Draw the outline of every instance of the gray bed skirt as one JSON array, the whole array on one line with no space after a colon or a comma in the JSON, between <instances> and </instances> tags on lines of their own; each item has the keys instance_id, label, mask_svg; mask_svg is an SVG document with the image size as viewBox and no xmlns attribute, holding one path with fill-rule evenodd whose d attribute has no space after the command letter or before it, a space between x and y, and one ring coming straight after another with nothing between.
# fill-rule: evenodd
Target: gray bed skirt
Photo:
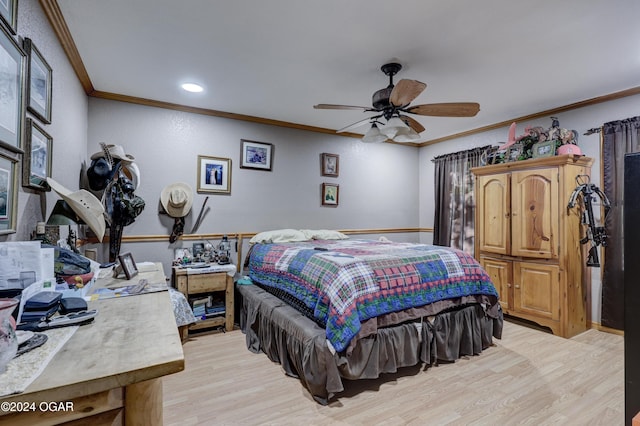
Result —
<instances>
[{"instance_id":1,"label":"gray bed skirt","mask_svg":"<svg viewBox=\"0 0 640 426\"><path fill-rule=\"evenodd\" d=\"M270 360L281 365L287 375L299 378L317 402L326 405L332 397L344 390L342 379L374 379L385 373L395 373L399 368L421 364L432 365L441 361L452 362L463 356L477 355L492 344L492 337L501 338L503 321L501 310L498 318L489 317L481 304L469 305L412 323L406 323L377 330L376 334L360 339L349 354L335 352L326 339L325 330L277 297L254 285L237 285L237 291L241 294L240 327L245 334L248 349L255 353L264 352Z\"/></svg>"}]
</instances>

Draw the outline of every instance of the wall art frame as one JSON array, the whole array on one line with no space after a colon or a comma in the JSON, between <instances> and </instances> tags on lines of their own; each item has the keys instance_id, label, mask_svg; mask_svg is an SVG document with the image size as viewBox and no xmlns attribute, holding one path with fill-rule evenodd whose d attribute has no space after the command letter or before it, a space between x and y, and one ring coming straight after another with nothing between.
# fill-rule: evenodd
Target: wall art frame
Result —
<instances>
[{"instance_id":1,"label":"wall art frame","mask_svg":"<svg viewBox=\"0 0 640 426\"><path fill-rule=\"evenodd\" d=\"M327 206L336 207L339 205L339 185L332 183L322 183L321 198L321 202L323 206Z\"/></svg>"},{"instance_id":2,"label":"wall art frame","mask_svg":"<svg viewBox=\"0 0 640 426\"><path fill-rule=\"evenodd\" d=\"M232 168L231 159L218 157L198 155L198 178L197 193L231 194L231 186Z\"/></svg>"},{"instance_id":3,"label":"wall art frame","mask_svg":"<svg viewBox=\"0 0 640 426\"><path fill-rule=\"evenodd\" d=\"M137 266L133 257L131 253L127 252L118 256L119 263L125 275L127 280L129 280L136 276L139 272Z\"/></svg>"},{"instance_id":4,"label":"wall art frame","mask_svg":"<svg viewBox=\"0 0 640 426\"><path fill-rule=\"evenodd\" d=\"M14 151L22 153L22 145L25 110L25 80L26 54L3 25L0 25L0 73L3 77L0 81L0 99L4 99L0 106L0 145L8 148Z\"/></svg>"},{"instance_id":5,"label":"wall art frame","mask_svg":"<svg viewBox=\"0 0 640 426\"><path fill-rule=\"evenodd\" d=\"M52 70L42 54L37 48L31 39L25 38L23 42L23 47L28 58L26 70L26 89L27 109L42 122L46 124L51 124L52 96Z\"/></svg>"},{"instance_id":6,"label":"wall art frame","mask_svg":"<svg viewBox=\"0 0 640 426\"><path fill-rule=\"evenodd\" d=\"M19 154L5 149L0 149L0 235L16 233L18 192L18 180L17 171Z\"/></svg>"},{"instance_id":7,"label":"wall art frame","mask_svg":"<svg viewBox=\"0 0 640 426\"><path fill-rule=\"evenodd\" d=\"M556 140L546 140L548 141L543 141L533 144L532 149L532 158L542 158L547 157L554 156L556 152Z\"/></svg>"},{"instance_id":8,"label":"wall art frame","mask_svg":"<svg viewBox=\"0 0 640 426\"><path fill-rule=\"evenodd\" d=\"M339 154L321 153L321 175L329 177L339 177Z\"/></svg>"},{"instance_id":9,"label":"wall art frame","mask_svg":"<svg viewBox=\"0 0 640 426\"><path fill-rule=\"evenodd\" d=\"M22 165L22 185L33 189L49 191L50 188L46 181L46 177L51 177L52 169L52 152L53 138L40 127L34 120L27 118L26 122L25 137L25 147Z\"/></svg>"},{"instance_id":10,"label":"wall art frame","mask_svg":"<svg viewBox=\"0 0 640 426\"><path fill-rule=\"evenodd\" d=\"M268 171L272 171L274 145L270 143L259 142L241 139L241 152L240 167L247 169L254 169Z\"/></svg>"},{"instance_id":11,"label":"wall art frame","mask_svg":"<svg viewBox=\"0 0 640 426\"><path fill-rule=\"evenodd\" d=\"M17 34L17 28L18 6L18 0L2 0L0 3L0 23L6 26L7 29L13 34Z\"/></svg>"}]
</instances>

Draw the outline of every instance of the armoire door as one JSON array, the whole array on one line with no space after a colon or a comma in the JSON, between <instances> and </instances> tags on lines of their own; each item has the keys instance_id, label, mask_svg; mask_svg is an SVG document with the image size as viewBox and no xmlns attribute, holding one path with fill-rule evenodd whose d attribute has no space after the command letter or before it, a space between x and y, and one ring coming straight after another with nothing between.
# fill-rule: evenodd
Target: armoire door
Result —
<instances>
[{"instance_id":1,"label":"armoire door","mask_svg":"<svg viewBox=\"0 0 640 426\"><path fill-rule=\"evenodd\" d=\"M480 252L487 252L501 254L509 254L511 237L510 224L510 200L509 175L507 173L477 177L477 185L478 191L476 205L479 214L476 226L478 234L476 237L480 243L479 248Z\"/></svg>"},{"instance_id":2,"label":"armoire door","mask_svg":"<svg viewBox=\"0 0 640 426\"><path fill-rule=\"evenodd\" d=\"M513 309L514 311L558 321L560 317L560 294L559 269L557 265L540 264L531 262L514 262L513 263L514 274L513 291Z\"/></svg>"},{"instance_id":3,"label":"armoire door","mask_svg":"<svg viewBox=\"0 0 640 426\"><path fill-rule=\"evenodd\" d=\"M512 266L512 262L498 259L488 258L481 255L480 263L490 277L492 282L499 294L499 301L502 308L505 313L508 313L512 307L512 303L513 295L511 290L513 281Z\"/></svg>"},{"instance_id":4,"label":"armoire door","mask_svg":"<svg viewBox=\"0 0 640 426\"><path fill-rule=\"evenodd\" d=\"M554 259L558 258L559 242L558 224L560 220L558 189L558 170L553 168L513 172L511 179L511 255L534 258L543 258Z\"/></svg>"}]
</instances>

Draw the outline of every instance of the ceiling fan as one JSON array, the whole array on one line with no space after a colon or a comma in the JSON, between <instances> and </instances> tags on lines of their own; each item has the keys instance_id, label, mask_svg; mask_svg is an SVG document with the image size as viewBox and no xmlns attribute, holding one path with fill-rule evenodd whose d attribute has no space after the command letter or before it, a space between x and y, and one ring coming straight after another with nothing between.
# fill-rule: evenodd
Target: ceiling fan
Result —
<instances>
[{"instance_id":1,"label":"ceiling fan","mask_svg":"<svg viewBox=\"0 0 640 426\"><path fill-rule=\"evenodd\" d=\"M370 122L371 127L363 138L363 142L383 142L388 139L398 142L410 142L420 139L419 133L423 132L425 129L417 120L405 114L413 114L427 116L452 117L474 117L480 109L479 103L467 102L425 104L410 106L411 102L426 89L426 84L416 80L402 79L394 85L393 78L403 67L398 63L389 63L381 66L381 71L389 77L389 86L374 92L372 99L372 107L354 106L350 105L320 104L314 105L314 109L329 109L360 110L375 113L369 117L338 130L337 133L346 132Z\"/></svg>"}]
</instances>

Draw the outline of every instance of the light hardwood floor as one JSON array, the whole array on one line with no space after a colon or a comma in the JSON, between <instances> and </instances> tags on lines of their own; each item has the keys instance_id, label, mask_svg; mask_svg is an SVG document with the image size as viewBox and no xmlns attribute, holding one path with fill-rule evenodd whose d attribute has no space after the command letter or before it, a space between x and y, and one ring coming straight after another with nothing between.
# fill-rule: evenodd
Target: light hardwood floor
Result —
<instances>
[{"instance_id":1,"label":"light hardwood floor","mask_svg":"<svg viewBox=\"0 0 640 426\"><path fill-rule=\"evenodd\" d=\"M263 354L253 354L246 349L244 335L240 330L224 333L197 335L184 344L186 367L184 371L164 378L164 421L166 425L460 425L624 425L624 374L623 337L591 329L569 340L506 321L502 340L494 339L495 346L489 348L480 355L422 370L412 368L375 380L346 382L344 393L327 406L317 404L297 379L285 376L279 365L273 363Z\"/></svg>"}]
</instances>

